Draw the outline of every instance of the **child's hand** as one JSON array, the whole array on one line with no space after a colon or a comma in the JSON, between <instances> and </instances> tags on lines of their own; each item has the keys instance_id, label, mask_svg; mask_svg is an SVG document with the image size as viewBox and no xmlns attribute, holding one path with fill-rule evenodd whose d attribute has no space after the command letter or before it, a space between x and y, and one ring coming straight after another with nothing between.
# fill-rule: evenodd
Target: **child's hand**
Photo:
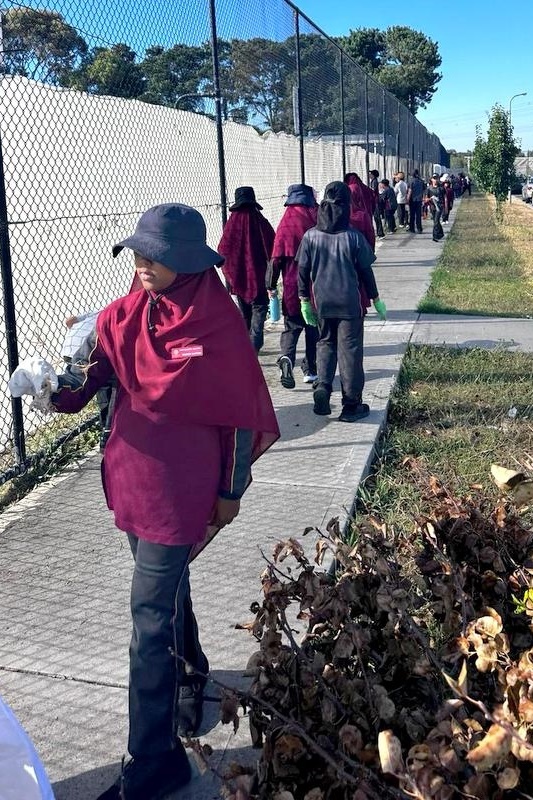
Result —
<instances>
[{"instance_id":1,"label":"child's hand","mask_svg":"<svg viewBox=\"0 0 533 800\"><path fill-rule=\"evenodd\" d=\"M76 322L77 324L78 319L76 316L71 316L66 318L65 323L66 326L69 330Z\"/></svg>"},{"instance_id":2,"label":"child's hand","mask_svg":"<svg viewBox=\"0 0 533 800\"><path fill-rule=\"evenodd\" d=\"M216 527L221 528L228 524L230 524L240 511L240 500L234 500L218 497L211 522Z\"/></svg>"}]
</instances>

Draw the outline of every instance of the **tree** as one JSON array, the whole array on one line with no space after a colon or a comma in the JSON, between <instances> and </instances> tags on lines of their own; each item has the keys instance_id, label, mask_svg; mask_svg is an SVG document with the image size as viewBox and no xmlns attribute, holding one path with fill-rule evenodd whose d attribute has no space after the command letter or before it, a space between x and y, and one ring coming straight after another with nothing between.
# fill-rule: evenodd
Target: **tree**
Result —
<instances>
[{"instance_id":1,"label":"tree","mask_svg":"<svg viewBox=\"0 0 533 800\"><path fill-rule=\"evenodd\" d=\"M320 35L314 34L300 35L300 57L302 84L303 123L305 132L313 133L338 134L342 130L340 96L340 52L329 40ZM293 53L296 42L291 41Z\"/></svg>"},{"instance_id":2,"label":"tree","mask_svg":"<svg viewBox=\"0 0 533 800\"><path fill-rule=\"evenodd\" d=\"M287 43L260 38L247 40L231 40L231 59L233 66L231 86L228 87L227 98L232 104L240 103L247 109L249 121L261 128L269 128L275 131L293 131L292 112L292 101L296 83L295 57Z\"/></svg>"},{"instance_id":3,"label":"tree","mask_svg":"<svg viewBox=\"0 0 533 800\"><path fill-rule=\"evenodd\" d=\"M341 47L349 53L365 72L372 74L378 72L384 62L384 56L386 47L385 42L385 35L376 28L361 28L354 30L350 30L348 36L340 37L337 40Z\"/></svg>"},{"instance_id":4,"label":"tree","mask_svg":"<svg viewBox=\"0 0 533 800\"><path fill-rule=\"evenodd\" d=\"M414 114L420 108L426 107L436 90L436 85L442 76L437 70L442 63L438 50L438 44L422 33L405 26L392 26L383 33L376 29L359 29L338 40L342 47L368 72L380 83L395 96Z\"/></svg>"},{"instance_id":5,"label":"tree","mask_svg":"<svg viewBox=\"0 0 533 800\"><path fill-rule=\"evenodd\" d=\"M80 71L85 86L78 85L77 88L84 88L91 93L126 98L136 98L144 91L145 80L142 69L136 62L136 54L127 44L119 43L107 48L96 48L92 51L87 63L84 64Z\"/></svg>"},{"instance_id":6,"label":"tree","mask_svg":"<svg viewBox=\"0 0 533 800\"><path fill-rule=\"evenodd\" d=\"M145 57L141 64L146 80L145 89L140 99L148 102L165 105L175 106L177 98L182 95L200 93L205 89L204 85L211 75L211 54L209 45L193 46L182 44L176 44L172 48L166 49L158 45L146 49ZM202 106L201 100L191 100L181 103L179 108L195 110Z\"/></svg>"},{"instance_id":7,"label":"tree","mask_svg":"<svg viewBox=\"0 0 533 800\"><path fill-rule=\"evenodd\" d=\"M479 126L476 129L476 140L473 153L471 168L473 174L481 188L490 193L494 194L498 202L504 200L514 179L514 160L519 150L513 139L513 132L508 113L497 103L492 110L489 120L487 140L483 139Z\"/></svg>"},{"instance_id":8,"label":"tree","mask_svg":"<svg viewBox=\"0 0 533 800\"><path fill-rule=\"evenodd\" d=\"M25 8L11 8L1 13L2 20L3 54L1 71L10 74L17 74L55 84L61 84L67 75L87 52L87 44L74 28L66 22L62 15L54 11Z\"/></svg>"}]
</instances>

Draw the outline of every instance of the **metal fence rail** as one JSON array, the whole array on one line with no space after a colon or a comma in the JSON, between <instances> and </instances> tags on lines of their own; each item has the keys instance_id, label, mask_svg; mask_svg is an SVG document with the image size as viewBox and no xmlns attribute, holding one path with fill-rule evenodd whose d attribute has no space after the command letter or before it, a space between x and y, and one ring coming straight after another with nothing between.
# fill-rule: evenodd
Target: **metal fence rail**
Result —
<instances>
[{"instance_id":1,"label":"metal fence rail","mask_svg":"<svg viewBox=\"0 0 533 800\"><path fill-rule=\"evenodd\" d=\"M0 359L0 483L24 471L43 444L65 435L65 419L39 417L25 403L7 397L7 378L23 357L38 353L60 368L66 316L100 308L128 290L133 271L126 254L113 261L110 246L132 230L141 211L161 202L184 202L200 209L206 221L210 243L216 247L236 186L251 185L274 226L282 215L284 194L289 183L304 181L320 191L326 183L354 170L365 178L372 167L388 178L399 169L428 171L441 160L442 146L395 98L369 76L331 39L287 0L177 0L94 0L84 3L66 0L33 0L24 4L5 0L0 15L0 260L2 288ZM71 430L86 424L86 417L72 417Z\"/></svg>"}]
</instances>

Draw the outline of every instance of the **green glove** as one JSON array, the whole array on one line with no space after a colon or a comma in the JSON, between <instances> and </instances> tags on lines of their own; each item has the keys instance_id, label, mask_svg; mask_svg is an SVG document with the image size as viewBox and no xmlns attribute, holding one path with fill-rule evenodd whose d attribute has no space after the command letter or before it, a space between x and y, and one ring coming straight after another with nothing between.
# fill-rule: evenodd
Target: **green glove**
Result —
<instances>
[{"instance_id":1,"label":"green glove","mask_svg":"<svg viewBox=\"0 0 533 800\"><path fill-rule=\"evenodd\" d=\"M301 313L304 320L307 325L316 327L318 323L317 315L312 306L310 300L300 299Z\"/></svg>"},{"instance_id":2,"label":"green glove","mask_svg":"<svg viewBox=\"0 0 533 800\"><path fill-rule=\"evenodd\" d=\"M383 321L385 321L387 317L387 310L384 301L380 299L376 299L374 302L374 307L379 317Z\"/></svg>"}]
</instances>

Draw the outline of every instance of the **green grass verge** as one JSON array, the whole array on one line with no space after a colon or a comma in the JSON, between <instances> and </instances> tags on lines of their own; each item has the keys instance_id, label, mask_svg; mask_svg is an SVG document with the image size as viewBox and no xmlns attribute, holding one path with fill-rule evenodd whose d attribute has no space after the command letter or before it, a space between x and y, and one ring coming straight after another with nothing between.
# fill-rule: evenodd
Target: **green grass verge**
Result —
<instances>
[{"instance_id":1,"label":"green grass verge","mask_svg":"<svg viewBox=\"0 0 533 800\"><path fill-rule=\"evenodd\" d=\"M388 524L403 530L412 530L414 517L429 510L424 493L424 481L418 479L407 458L415 458L425 474L435 475L453 494L464 495L477 490L496 501L498 492L490 477L490 464L499 463L513 469L530 462L533 449L533 355L500 350L452 349L423 346L409 348L401 369L398 386L391 399L388 426L382 442L382 451L372 473L360 489L357 514L375 514ZM482 489L472 489L472 485L481 485Z\"/></svg>"},{"instance_id":2,"label":"green grass verge","mask_svg":"<svg viewBox=\"0 0 533 800\"><path fill-rule=\"evenodd\" d=\"M477 194L462 200L452 230L446 240L441 257L432 275L432 281L427 294L419 304L418 310L425 313L454 313L478 315L523 317L533 316L533 282L531 272L530 256L533 245L533 217L529 209L525 209L517 202L504 209L504 219L502 223L496 219L494 205L486 196Z\"/></svg>"}]
</instances>

